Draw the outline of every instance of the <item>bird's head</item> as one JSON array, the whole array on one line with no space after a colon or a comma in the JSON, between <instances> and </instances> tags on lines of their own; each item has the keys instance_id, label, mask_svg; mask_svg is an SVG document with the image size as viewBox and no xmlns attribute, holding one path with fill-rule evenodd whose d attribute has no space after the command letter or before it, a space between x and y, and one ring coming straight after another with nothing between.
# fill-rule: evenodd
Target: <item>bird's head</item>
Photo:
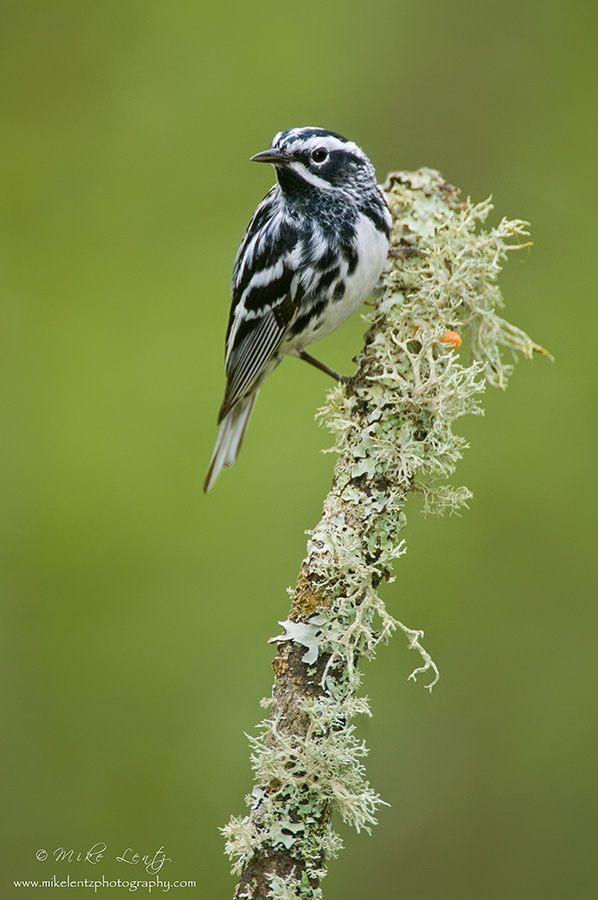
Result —
<instances>
[{"instance_id":1,"label":"bird's head","mask_svg":"<svg viewBox=\"0 0 598 900\"><path fill-rule=\"evenodd\" d=\"M252 157L251 161L268 162L274 165L279 183L283 191L290 195L317 190L332 192L346 192L355 193L376 187L376 178L374 168L365 153L355 144L337 133L314 127L297 127L278 133L273 140L271 148Z\"/></svg>"}]
</instances>

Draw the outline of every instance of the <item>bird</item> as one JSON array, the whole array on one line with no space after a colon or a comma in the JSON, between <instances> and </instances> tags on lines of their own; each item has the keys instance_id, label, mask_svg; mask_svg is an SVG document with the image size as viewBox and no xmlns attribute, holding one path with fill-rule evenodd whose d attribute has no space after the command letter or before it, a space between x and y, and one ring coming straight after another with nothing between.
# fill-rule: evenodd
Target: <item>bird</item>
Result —
<instances>
[{"instance_id":1,"label":"bird","mask_svg":"<svg viewBox=\"0 0 598 900\"><path fill-rule=\"evenodd\" d=\"M220 429L203 487L207 494L222 469L235 463L262 383L286 356L297 356L338 380L344 380L335 371L307 353L304 348L330 334L357 310L370 294L381 273L388 253L392 219L386 200L376 178L374 166L357 144L333 131L309 126L289 128L275 135L270 148L251 157L250 161L273 164L277 181L255 211L242 240L233 267L232 300L226 336L226 387L218 418Z\"/></svg>"}]
</instances>

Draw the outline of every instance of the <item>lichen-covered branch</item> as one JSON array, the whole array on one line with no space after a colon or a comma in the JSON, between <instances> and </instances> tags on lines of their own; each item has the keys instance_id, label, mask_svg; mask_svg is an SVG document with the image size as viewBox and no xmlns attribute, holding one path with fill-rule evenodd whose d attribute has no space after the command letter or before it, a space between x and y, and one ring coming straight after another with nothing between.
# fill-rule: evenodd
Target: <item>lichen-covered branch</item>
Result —
<instances>
[{"instance_id":1,"label":"lichen-covered branch","mask_svg":"<svg viewBox=\"0 0 598 900\"><path fill-rule=\"evenodd\" d=\"M390 174L384 188L394 221L391 251L377 290L376 304L368 319L369 329L352 381L331 391L320 418L335 435L337 459L332 487L325 501L321 520L311 534L283 632L276 639L275 682L266 717L251 740L255 787L247 799L250 810L247 816L232 819L223 830L234 873L240 876L235 900L318 900L328 861L342 846L333 826L334 812L358 830L371 828L382 800L367 782L363 762L367 749L357 737L351 720L358 713L370 714L367 699L358 695L361 657L372 658L377 646L400 627L423 660L413 674L430 671L429 688L439 677L434 663L419 641L423 635L394 620L377 593L381 582L390 580L393 561L404 553L405 504L409 492L421 495L425 513L452 512L468 504L469 490L448 483L467 444L453 429L460 416L481 413L480 397L487 383L504 388L512 371L513 351L529 357L544 350L496 313L503 305L496 278L509 251L522 247L527 223L503 220L495 229L481 229L492 205L458 200L458 192L435 171L424 169L417 172Z\"/></svg>"}]
</instances>

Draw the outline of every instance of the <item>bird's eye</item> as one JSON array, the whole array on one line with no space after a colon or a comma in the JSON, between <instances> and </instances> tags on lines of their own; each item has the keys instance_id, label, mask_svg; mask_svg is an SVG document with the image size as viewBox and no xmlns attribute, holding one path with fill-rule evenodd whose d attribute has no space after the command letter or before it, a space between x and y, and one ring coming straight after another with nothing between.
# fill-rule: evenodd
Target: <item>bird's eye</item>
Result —
<instances>
[{"instance_id":1,"label":"bird's eye","mask_svg":"<svg viewBox=\"0 0 598 900\"><path fill-rule=\"evenodd\" d=\"M313 150L311 156L313 161L317 163L321 163L325 161L328 155L328 151L324 147L320 147Z\"/></svg>"}]
</instances>

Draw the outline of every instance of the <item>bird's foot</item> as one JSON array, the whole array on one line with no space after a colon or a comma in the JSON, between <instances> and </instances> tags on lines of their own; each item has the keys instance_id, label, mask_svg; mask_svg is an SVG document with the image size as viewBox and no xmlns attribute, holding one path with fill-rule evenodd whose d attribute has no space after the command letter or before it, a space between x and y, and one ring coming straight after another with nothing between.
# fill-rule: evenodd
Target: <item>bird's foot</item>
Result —
<instances>
[{"instance_id":1,"label":"bird's foot","mask_svg":"<svg viewBox=\"0 0 598 900\"><path fill-rule=\"evenodd\" d=\"M340 374L320 361L310 355L303 350L302 350L297 353L299 358L307 362L316 368L333 378L340 383L346 384L350 380L349 377Z\"/></svg>"}]
</instances>

